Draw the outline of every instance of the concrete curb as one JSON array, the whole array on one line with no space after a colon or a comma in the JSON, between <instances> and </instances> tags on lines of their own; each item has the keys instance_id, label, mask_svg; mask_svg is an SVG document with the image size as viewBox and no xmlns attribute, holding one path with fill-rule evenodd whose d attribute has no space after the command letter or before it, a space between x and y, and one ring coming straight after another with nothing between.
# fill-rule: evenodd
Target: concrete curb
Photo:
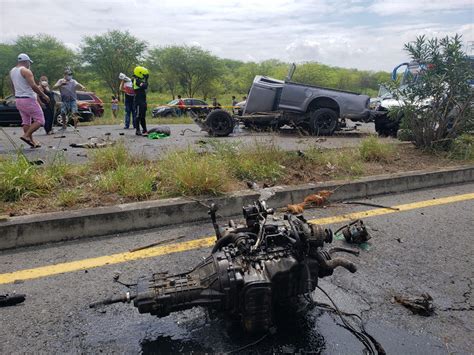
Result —
<instances>
[{"instance_id":1,"label":"concrete curb","mask_svg":"<svg viewBox=\"0 0 474 355\"><path fill-rule=\"evenodd\" d=\"M209 219L206 208L198 202L182 198L141 202L105 207L84 209L75 211L60 212L14 217L5 222L0 222L0 250L68 240L115 234L181 223L195 222ZM353 181L334 181L322 183L270 188L276 193L267 201L270 206L276 208L283 207L290 203L299 203L309 194L325 189L331 190L338 186L345 185L338 189L332 197L333 200L351 199L413 190L474 181L474 165L433 171L419 171L387 175L372 176ZM223 197L202 201L207 204L214 202L219 205L219 214L225 217L240 214L243 206L253 202L261 195L255 191L242 191Z\"/></svg>"}]
</instances>

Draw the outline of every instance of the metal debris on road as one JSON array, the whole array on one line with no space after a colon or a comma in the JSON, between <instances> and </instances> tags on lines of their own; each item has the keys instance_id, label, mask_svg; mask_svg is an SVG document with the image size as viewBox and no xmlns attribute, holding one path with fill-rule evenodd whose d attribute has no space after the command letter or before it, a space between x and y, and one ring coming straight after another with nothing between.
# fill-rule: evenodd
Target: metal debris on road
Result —
<instances>
[{"instance_id":1,"label":"metal debris on road","mask_svg":"<svg viewBox=\"0 0 474 355\"><path fill-rule=\"evenodd\" d=\"M356 220L338 229L335 233L336 235L339 231L342 234L347 243L354 244L362 244L367 242L371 237L368 232L362 220Z\"/></svg>"},{"instance_id":2,"label":"metal debris on road","mask_svg":"<svg viewBox=\"0 0 474 355\"><path fill-rule=\"evenodd\" d=\"M352 201L343 201L342 204L350 204L367 206L372 207L376 207L388 209L398 211L401 209L394 207L386 206L378 204L370 203L366 202Z\"/></svg>"},{"instance_id":3,"label":"metal debris on road","mask_svg":"<svg viewBox=\"0 0 474 355\"><path fill-rule=\"evenodd\" d=\"M411 296L395 295L391 301L398 303L411 310L415 314L426 316L430 316L434 314L434 308L432 296L427 293L424 293L419 296Z\"/></svg>"},{"instance_id":4,"label":"metal debris on road","mask_svg":"<svg viewBox=\"0 0 474 355\"><path fill-rule=\"evenodd\" d=\"M145 249L170 242L176 241L182 239L186 237L184 236L178 236L180 237L172 238L168 239L153 243L143 246L135 248L129 250L129 252L134 252Z\"/></svg>"},{"instance_id":5,"label":"metal debris on road","mask_svg":"<svg viewBox=\"0 0 474 355\"><path fill-rule=\"evenodd\" d=\"M171 276L167 271L154 273L151 277L141 277L135 285L130 285L130 291L124 295L93 303L90 307L120 302L128 303L133 302L140 312L163 317L173 312L187 309L197 306L219 309L239 322L244 330L249 333L265 333L275 325L273 315L277 310L274 305L292 302L296 296L310 294L317 286L319 279L333 274L335 268L342 267L353 273L357 270L356 265L347 259L333 255L343 251L357 256L359 251L345 248L324 249L325 244L333 241L332 230L311 224L302 216L295 216L286 212L284 219L272 220L274 209L268 208L265 201L259 200L243 208L244 224L238 224L231 219L226 226L218 226L217 221L217 205L211 204L209 213L216 235L216 241L210 255L191 271Z\"/></svg>"},{"instance_id":6,"label":"metal debris on road","mask_svg":"<svg viewBox=\"0 0 474 355\"><path fill-rule=\"evenodd\" d=\"M6 294L2 295L0 295L0 307L4 307L11 306L24 302L26 297L24 294L14 294L12 295Z\"/></svg>"},{"instance_id":7,"label":"metal debris on road","mask_svg":"<svg viewBox=\"0 0 474 355\"><path fill-rule=\"evenodd\" d=\"M74 143L70 144L70 147L77 148L88 148L92 149L101 148L112 146L116 143L112 140L105 140L101 138L93 137L89 137L89 142L81 143Z\"/></svg>"}]
</instances>

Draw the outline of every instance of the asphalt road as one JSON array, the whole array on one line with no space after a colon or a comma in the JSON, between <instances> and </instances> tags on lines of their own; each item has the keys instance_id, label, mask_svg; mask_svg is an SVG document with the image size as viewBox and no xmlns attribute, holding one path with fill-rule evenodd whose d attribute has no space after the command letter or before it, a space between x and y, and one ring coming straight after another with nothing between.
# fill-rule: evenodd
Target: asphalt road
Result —
<instances>
[{"instance_id":1,"label":"asphalt road","mask_svg":"<svg viewBox=\"0 0 474 355\"><path fill-rule=\"evenodd\" d=\"M202 132L196 124L178 124L170 126L172 135L168 138L154 140L135 136L135 131L131 129L126 130L118 125L83 126L76 132L70 127L65 131L58 131L53 135L46 135L43 130L39 130L36 139L42 144L41 148L33 149L27 146L18 138L22 135L21 127L0 127L0 155L7 155L16 154L17 149L23 147L23 151L30 160L42 159L46 162L51 161L59 154L64 155L69 162L81 163L87 161L89 149L69 147L71 143L87 143L91 137L96 137L101 139L122 140L131 152L145 156L150 159L155 159L169 150L183 149L189 146L197 147L204 141L211 139L206 132ZM375 133L373 123L362 124L355 131L339 132L333 137L300 137L296 131L286 130L280 133L260 132L254 132L243 129L228 137L216 138L220 141L252 145L258 142L268 144L274 144L285 150L304 150L312 146L323 148L335 148L355 146L370 133ZM348 127L354 127L354 123L348 123ZM385 138L393 142L397 140Z\"/></svg>"},{"instance_id":2,"label":"asphalt road","mask_svg":"<svg viewBox=\"0 0 474 355\"><path fill-rule=\"evenodd\" d=\"M220 317L213 318L200 308L176 313L161 319L148 315L140 315L132 305L118 304L91 310L87 304L127 290L113 281L113 276L119 272L121 282L133 282L141 275L167 270L173 273L189 270L210 253L208 247L180 251L184 242L213 235L211 223L165 228L135 233L0 252L0 294L17 292L27 294L25 303L12 307L0 308L0 353L126 353L229 352L255 340L228 326ZM442 204L439 198L474 193L474 183L373 198L370 202L388 205L412 204L408 211L372 215L364 219L372 235L368 250L362 250L359 257L347 256L358 265L358 272L353 274L338 268L331 277L320 280L321 287L325 289L343 311L360 314L365 321L367 331L379 341L389 354L469 354L474 349L473 330L473 301L472 288L474 275L472 234L474 203L472 198L456 202L449 198ZM300 303L297 310L281 310L278 320L278 331L248 350L260 353L285 352L312 352L328 354L362 354L363 347L353 335L343 328L334 314L318 309L305 308ZM433 297L436 313L429 317L415 315L402 306L391 302L393 295L418 295L428 293ZM186 235L159 257L148 257L144 254L130 255L128 249L182 235ZM324 209L309 210L304 216L318 219L374 209L370 207L337 204ZM105 260L96 258L117 253L126 253L132 260L121 263L117 255ZM318 290L313 295L318 300L328 302ZM331 225L334 230L345 223L339 222ZM102 262L104 266L92 268Z\"/></svg>"}]
</instances>

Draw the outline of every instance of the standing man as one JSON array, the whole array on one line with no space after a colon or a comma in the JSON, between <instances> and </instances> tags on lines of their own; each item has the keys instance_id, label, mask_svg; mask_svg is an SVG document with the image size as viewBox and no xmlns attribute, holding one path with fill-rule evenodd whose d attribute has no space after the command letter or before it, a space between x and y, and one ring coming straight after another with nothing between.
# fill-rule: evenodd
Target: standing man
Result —
<instances>
[{"instance_id":1,"label":"standing man","mask_svg":"<svg viewBox=\"0 0 474 355\"><path fill-rule=\"evenodd\" d=\"M56 84L55 84L52 89L59 88L62 103L61 108L61 114L63 117L62 129L65 130L70 116L72 116L74 123L74 128L77 129L78 115L77 99L77 95L76 90L78 88L85 91L85 87L72 78L73 72L69 69L64 70L64 78L58 80Z\"/></svg>"},{"instance_id":2,"label":"standing man","mask_svg":"<svg viewBox=\"0 0 474 355\"><path fill-rule=\"evenodd\" d=\"M15 94L17 108L20 113L22 119L23 135L20 139L35 149L41 145L33 139L33 133L43 126L45 122L43 112L37 100L37 94L47 103L50 101L49 97L41 91L35 82L33 72L29 69L33 62L26 53L20 53L17 58L17 65L11 69L10 74L12 88Z\"/></svg>"},{"instance_id":3,"label":"standing man","mask_svg":"<svg viewBox=\"0 0 474 355\"><path fill-rule=\"evenodd\" d=\"M38 85L40 89L43 93L49 97L50 101L45 103L41 96L37 97L40 99L38 101L42 109L45 120L44 128L47 135L53 134L54 133L52 128L54 119L55 108L55 104L56 104L53 92L50 90L47 77L44 75L40 77L39 85Z\"/></svg>"},{"instance_id":4,"label":"standing man","mask_svg":"<svg viewBox=\"0 0 474 355\"><path fill-rule=\"evenodd\" d=\"M134 129L135 128L136 118L136 112L134 106L134 101L135 93L133 89L133 84L130 78L126 77L127 76L120 74L121 81L119 89L120 91L124 92L124 106L125 110L124 123L124 129L129 129L130 123L131 121Z\"/></svg>"},{"instance_id":5,"label":"standing man","mask_svg":"<svg viewBox=\"0 0 474 355\"><path fill-rule=\"evenodd\" d=\"M146 68L141 66L135 67L132 82L135 93L134 102L134 107L136 111L136 119L135 123L136 135L140 136L142 135L147 136L148 132L146 126L146 114L147 108L146 95L146 91L148 87L148 82L149 72ZM142 131L140 131L140 124L142 128Z\"/></svg>"}]
</instances>

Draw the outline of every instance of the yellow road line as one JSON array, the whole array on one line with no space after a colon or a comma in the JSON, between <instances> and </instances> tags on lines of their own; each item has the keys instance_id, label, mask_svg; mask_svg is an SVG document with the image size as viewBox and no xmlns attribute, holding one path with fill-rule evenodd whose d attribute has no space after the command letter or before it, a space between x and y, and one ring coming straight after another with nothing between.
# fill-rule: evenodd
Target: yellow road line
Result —
<instances>
[{"instance_id":1,"label":"yellow road line","mask_svg":"<svg viewBox=\"0 0 474 355\"><path fill-rule=\"evenodd\" d=\"M22 270L9 273L0 274L0 284L6 284L11 283L17 280L25 280L38 278L93 268L147 258L182 252L195 249L214 246L215 236L210 236L183 242L154 247L134 252L126 252L86 259L63 263ZM394 206L397 210L382 208L346 214L337 216L315 219L308 221L311 223L323 225L348 221L361 218L365 218L429 207L470 200L474 199L474 193L458 195Z\"/></svg>"}]
</instances>

